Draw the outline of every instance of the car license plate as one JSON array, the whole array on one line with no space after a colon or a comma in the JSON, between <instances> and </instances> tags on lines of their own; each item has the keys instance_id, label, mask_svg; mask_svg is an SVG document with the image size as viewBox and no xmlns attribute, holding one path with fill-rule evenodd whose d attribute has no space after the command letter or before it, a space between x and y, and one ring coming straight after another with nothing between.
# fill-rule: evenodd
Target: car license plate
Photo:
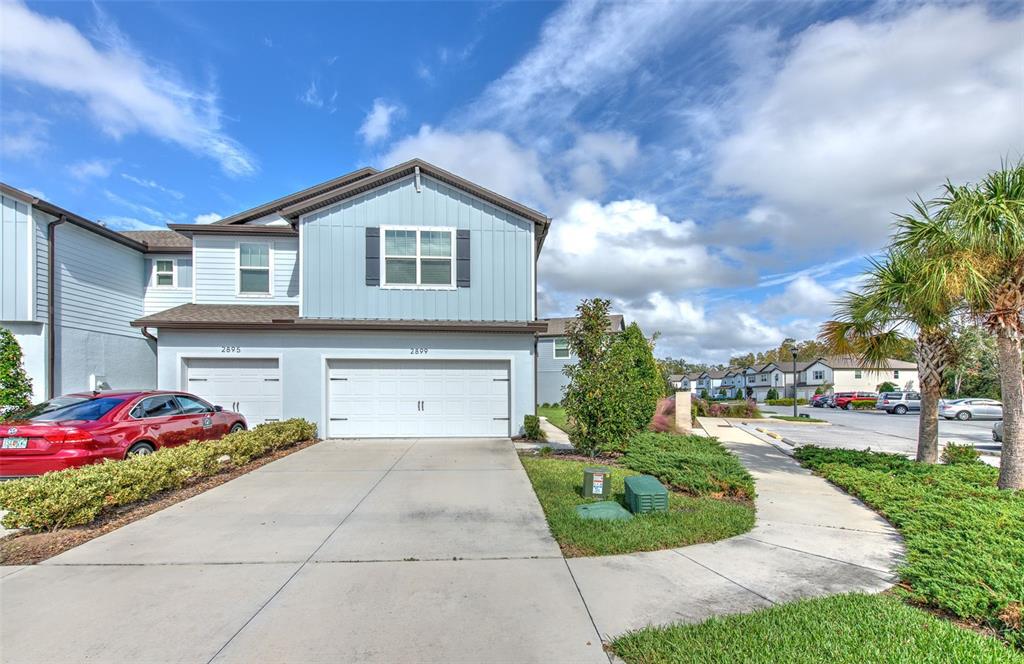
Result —
<instances>
[{"instance_id":1,"label":"car license plate","mask_svg":"<svg viewBox=\"0 0 1024 664\"><path fill-rule=\"evenodd\" d=\"M24 437L7 437L3 439L2 446L3 449L23 449L27 447L28 439Z\"/></svg>"}]
</instances>

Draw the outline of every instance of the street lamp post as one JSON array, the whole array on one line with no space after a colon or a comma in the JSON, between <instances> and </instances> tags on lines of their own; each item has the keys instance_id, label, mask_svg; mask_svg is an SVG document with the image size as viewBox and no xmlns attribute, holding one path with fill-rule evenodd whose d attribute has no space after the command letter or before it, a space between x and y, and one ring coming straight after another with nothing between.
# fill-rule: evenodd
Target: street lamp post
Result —
<instances>
[{"instance_id":1,"label":"street lamp post","mask_svg":"<svg viewBox=\"0 0 1024 664\"><path fill-rule=\"evenodd\" d=\"M793 416L795 419L798 415L797 410L797 373L796 369L797 351L796 347L792 347L791 349L793 365L793 406Z\"/></svg>"}]
</instances>

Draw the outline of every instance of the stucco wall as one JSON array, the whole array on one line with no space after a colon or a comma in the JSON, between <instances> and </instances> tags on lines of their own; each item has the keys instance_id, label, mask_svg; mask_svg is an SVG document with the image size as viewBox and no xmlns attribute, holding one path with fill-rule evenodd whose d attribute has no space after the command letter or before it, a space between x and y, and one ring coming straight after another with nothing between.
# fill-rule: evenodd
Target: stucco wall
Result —
<instances>
[{"instance_id":1,"label":"stucco wall","mask_svg":"<svg viewBox=\"0 0 1024 664\"><path fill-rule=\"evenodd\" d=\"M561 402L564 395L563 390L570 382L563 372L563 368L567 365L575 363L576 358L571 356L563 359L554 357L554 345L555 337L540 337L537 343L538 362L537 381L537 404L547 403L552 404Z\"/></svg>"},{"instance_id":2,"label":"stucco wall","mask_svg":"<svg viewBox=\"0 0 1024 664\"><path fill-rule=\"evenodd\" d=\"M325 410L326 378L324 368L325 358L438 359L501 359L510 361L511 429L514 434L521 433L524 415L534 414L534 338L532 334L365 332L292 332L285 334L274 332L159 330L158 387L162 389L186 389L183 360L187 357L280 357L283 400L282 413L284 418L301 417L317 423L321 432L327 431ZM221 350L224 346L240 348L240 352L222 355ZM427 353L412 355L412 348L427 349Z\"/></svg>"},{"instance_id":3,"label":"stucco wall","mask_svg":"<svg viewBox=\"0 0 1024 664\"><path fill-rule=\"evenodd\" d=\"M2 326L11 331L21 347L23 360L23 366L32 383L33 391L32 402L36 403L44 401L46 396L46 348L47 340L45 324L32 322L6 322Z\"/></svg>"}]
</instances>

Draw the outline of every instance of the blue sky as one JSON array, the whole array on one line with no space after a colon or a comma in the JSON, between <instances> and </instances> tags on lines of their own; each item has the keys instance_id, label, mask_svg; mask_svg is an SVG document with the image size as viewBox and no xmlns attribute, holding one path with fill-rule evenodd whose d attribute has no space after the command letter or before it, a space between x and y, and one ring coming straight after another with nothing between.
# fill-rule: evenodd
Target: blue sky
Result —
<instances>
[{"instance_id":1,"label":"blue sky","mask_svg":"<svg viewBox=\"0 0 1024 664\"><path fill-rule=\"evenodd\" d=\"M650 332L660 331L659 353L720 361L735 353L772 346L785 336L811 337L841 290L855 286L866 256L884 249L891 217L916 191L929 196L944 179L971 180L1024 152L1024 20L1017 4L689 2L665 3L366 3L4 3L0 7L0 179L115 228L158 228L169 222L208 222L365 165L383 167L417 155L544 211L556 220L541 261L541 314L570 313L580 297L602 295Z\"/></svg>"}]
</instances>

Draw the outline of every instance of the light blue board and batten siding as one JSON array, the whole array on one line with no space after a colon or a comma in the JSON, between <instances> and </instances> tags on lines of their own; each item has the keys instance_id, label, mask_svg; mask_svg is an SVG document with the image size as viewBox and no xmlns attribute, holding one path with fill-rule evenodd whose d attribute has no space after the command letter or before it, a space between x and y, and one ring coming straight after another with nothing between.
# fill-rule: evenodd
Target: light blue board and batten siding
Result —
<instances>
[{"instance_id":1,"label":"light blue board and batten siding","mask_svg":"<svg viewBox=\"0 0 1024 664\"><path fill-rule=\"evenodd\" d=\"M129 337L141 337L141 332L130 326L131 321L143 316L144 280L144 259L141 253L71 224L63 224L57 228L56 256L60 271L59 284L55 297L62 327L66 327Z\"/></svg>"},{"instance_id":2,"label":"light blue board and batten siding","mask_svg":"<svg viewBox=\"0 0 1024 664\"><path fill-rule=\"evenodd\" d=\"M32 286L33 274L32 255L34 245L32 239L31 207L23 201L0 194L0 321L33 321L33 307Z\"/></svg>"},{"instance_id":3,"label":"light blue board and batten siding","mask_svg":"<svg viewBox=\"0 0 1024 664\"><path fill-rule=\"evenodd\" d=\"M533 318L533 223L428 177L421 175L421 191L417 193L412 176L341 203L303 216L300 221L303 263L302 315L309 318L496 321L527 321ZM365 285L366 258L365 228L387 226L431 226L470 230L471 286L452 290L392 289Z\"/></svg>"},{"instance_id":4,"label":"light blue board and batten siding","mask_svg":"<svg viewBox=\"0 0 1024 664\"><path fill-rule=\"evenodd\" d=\"M166 254L150 254L145 257L145 275L144 316L160 312L184 304L191 303L193 298L193 260L191 254L172 255ZM177 277L175 287L156 287L155 270L155 264L156 260L176 260L176 271Z\"/></svg>"},{"instance_id":5,"label":"light blue board and batten siding","mask_svg":"<svg viewBox=\"0 0 1024 664\"><path fill-rule=\"evenodd\" d=\"M251 305L268 304L299 304L298 238L270 239L249 236L213 237L196 234L193 239L193 277L195 281L195 303L200 304L247 304ZM272 244L272 293L270 297L239 296L237 292L238 266L237 247L239 242L266 242Z\"/></svg>"}]
</instances>

